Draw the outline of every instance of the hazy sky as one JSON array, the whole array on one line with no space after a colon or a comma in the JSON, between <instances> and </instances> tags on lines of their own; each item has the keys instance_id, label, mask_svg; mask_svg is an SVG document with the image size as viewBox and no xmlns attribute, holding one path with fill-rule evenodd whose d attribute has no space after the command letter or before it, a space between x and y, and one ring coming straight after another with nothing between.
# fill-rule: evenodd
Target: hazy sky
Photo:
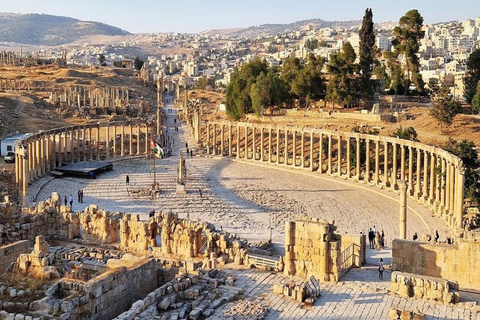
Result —
<instances>
[{"instance_id":1,"label":"hazy sky","mask_svg":"<svg viewBox=\"0 0 480 320\"><path fill-rule=\"evenodd\" d=\"M362 18L367 7L373 8L374 22L397 21L406 12L411 9L418 9L424 18L426 24L445 21L471 19L475 18L480 13L480 2L476 0L395 0L376 0L372 1L352 0L189 0L32 0L0 0L0 11L18 13L40 13L66 16L84 20L103 22L126 30L134 33L175 31L180 32L199 32L207 29L245 27L269 23L287 23L307 19L318 18L326 20L354 20Z\"/></svg>"}]
</instances>

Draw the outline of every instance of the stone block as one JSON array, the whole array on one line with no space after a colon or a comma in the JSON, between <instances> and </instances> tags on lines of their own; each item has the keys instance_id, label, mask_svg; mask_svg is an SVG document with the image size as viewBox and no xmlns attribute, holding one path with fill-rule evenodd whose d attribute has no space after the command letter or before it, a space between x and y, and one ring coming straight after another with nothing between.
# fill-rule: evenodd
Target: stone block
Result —
<instances>
[{"instance_id":1,"label":"stone block","mask_svg":"<svg viewBox=\"0 0 480 320\"><path fill-rule=\"evenodd\" d=\"M389 313L388 314L389 319L399 319L399 317L401 313L401 311L396 309L390 309Z\"/></svg>"}]
</instances>

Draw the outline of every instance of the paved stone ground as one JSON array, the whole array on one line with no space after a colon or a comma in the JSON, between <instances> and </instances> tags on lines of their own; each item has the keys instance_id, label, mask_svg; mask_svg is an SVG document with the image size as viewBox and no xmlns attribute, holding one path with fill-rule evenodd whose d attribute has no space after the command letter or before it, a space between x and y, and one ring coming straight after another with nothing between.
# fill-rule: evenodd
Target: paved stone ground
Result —
<instances>
[{"instance_id":1,"label":"paved stone ground","mask_svg":"<svg viewBox=\"0 0 480 320\"><path fill-rule=\"evenodd\" d=\"M173 127L174 110L173 114L167 113L169 129L175 140L172 157L157 161L156 171L161 190L160 197L154 200L147 198L136 198L128 191L135 188L147 188L153 180L148 161L141 158L114 162L114 170L103 174L97 180L69 177L58 179L44 177L30 187L30 197L37 194L37 201L47 198L54 190L63 196L73 194L75 199L77 190L84 189L84 203L74 202L74 210L82 210L90 204L96 204L102 209L142 214L143 219L151 209L173 211L184 217L205 220L250 240L269 239L272 226L274 241L281 252L284 240L284 221L299 216L307 215L325 219L334 219L340 232L356 233L365 232L373 226L386 233L387 247L392 239L398 234L399 196L395 193L355 182L282 167L200 156L187 157L187 195L175 195L176 178L179 153L185 151L185 141L191 146L195 145L185 127L179 127L179 133L175 133ZM388 250L368 250L367 267L349 271L340 285L327 284L322 286L324 294L310 311L298 308L298 303L272 295L272 284L280 279L274 275L254 270L236 271L239 285L245 288L247 298L267 304L272 308L267 319L384 319L391 307L418 309L436 319L477 319L471 311L412 300L403 300L385 293L390 286L388 270L382 283L378 281L375 265L382 256L388 266L392 253ZM432 216L429 210L413 201L409 201L407 234L410 239L415 231L420 235L438 230L442 236L449 235L448 229L439 218ZM127 173L130 177L130 186L124 185Z\"/></svg>"}]
</instances>

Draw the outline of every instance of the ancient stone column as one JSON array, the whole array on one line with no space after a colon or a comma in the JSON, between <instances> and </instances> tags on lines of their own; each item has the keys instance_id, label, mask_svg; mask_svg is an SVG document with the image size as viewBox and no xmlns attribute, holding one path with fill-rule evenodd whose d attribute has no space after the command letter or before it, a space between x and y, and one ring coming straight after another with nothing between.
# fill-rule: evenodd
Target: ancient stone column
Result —
<instances>
[{"instance_id":1,"label":"ancient stone column","mask_svg":"<svg viewBox=\"0 0 480 320\"><path fill-rule=\"evenodd\" d=\"M297 132L295 129L292 131L293 137L292 136L293 149L293 153L292 151L293 157L292 166L294 167L296 166L297 152L296 154L297 148Z\"/></svg>"},{"instance_id":2,"label":"ancient stone column","mask_svg":"<svg viewBox=\"0 0 480 320\"><path fill-rule=\"evenodd\" d=\"M429 200L430 203L434 203L433 202L435 198L435 193L434 195L435 189L436 180L435 171L435 159L436 161L435 155L432 151L431 153L430 168L430 175L429 179L430 181Z\"/></svg>"},{"instance_id":3,"label":"ancient stone column","mask_svg":"<svg viewBox=\"0 0 480 320\"><path fill-rule=\"evenodd\" d=\"M15 167L14 165L15 171L15 182L18 188L19 186L20 188L20 158L19 154L17 150L15 150Z\"/></svg>"},{"instance_id":4,"label":"ancient stone column","mask_svg":"<svg viewBox=\"0 0 480 320\"><path fill-rule=\"evenodd\" d=\"M216 124L215 122L213 125L213 155L215 156L217 153L217 142L216 137L217 133Z\"/></svg>"},{"instance_id":5,"label":"ancient stone column","mask_svg":"<svg viewBox=\"0 0 480 320\"><path fill-rule=\"evenodd\" d=\"M401 153L401 165L400 180L403 182L405 182L405 161L406 163L405 154L405 146L401 144L400 143Z\"/></svg>"},{"instance_id":6,"label":"ancient stone column","mask_svg":"<svg viewBox=\"0 0 480 320\"><path fill-rule=\"evenodd\" d=\"M149 142L150 138L148 128L148 123L149 122L145 121L145 154L149 154Z\"/></svg>"},{"instance_id":7,"label":"ancient stone column","mask_svg":"<svg viewBox=\"0 0 480 320\"><path fill-rule=\"evenodd\" d=\"M263 161L264 161L264 128L262 127L260 127L260 159L258 160Z\"/></svg>"},{"instance_id":8,"label":"ancient stone column","mask_svg":"<svg viewBox=\"0 0 480 320\"><path fill-rule=\"evenodd\" d=\"M415 188L416 198L419 199L420 199L421 193L421 160L422 162L421 152L420 148L417 147L417 153L416 157L417 161L416 165L416 181Z\"/></svg>"},{"instance_id":9,"label":"ancient stone column","mask_svg":"<svg viewBox=\"0 0 480 320\"><path fill-rule=\"evenodd\" d=\"M288 130L289 129L285 128L284 141L285 139L284 145L285 143L284 160L284 165L288 165Z\"/></svg>"},{"instance_id":10,"label":"ancient stone column","mask_svg":"<svg viewBox=\"0 0 480 320\"><path fill-rule=\"evenodd\" d=\"M437 209L440 204L441 198L441 193L440 195L441 187L441 173L435 172L435 181L436 179L435 186L435 209ZM439 168L441 168L441 164L440 161L441 161L437 155L436 158L436 163L437 163Z\"/></svg>"},{"instance_id":11,"label":"ancient stone column","mask_svg":"<svg viewBox=\"0 0 480 320\"><path fill-rule=\"evenodd\" d=\"M117 155L117 137L117 127L116 123L113 123L113 146L112 159L115 159Z\"/></svg>"},{"instance_id":12,"label":"ancient stone column","mask_svg":"<svg viewBox=\"0 0 480 320\"><path fill-rule=\"evenodd\" d=\"M301 137L301 159L300 164L302 168L305 167L305 133L302 128Z\"/></svg>"},{"instance_id":13,"label":"ancient stone column","mask_svg":"<svg viewBox=\"0 0 480 320\"><path fill-rule=\"evenodd\" d=\"M397 184L397 178L398 180L397 173L398 170L397 165L397 143L394 143L392 144L393 148L393 158L392 177L392 183L391 185L393 190L396 190Z\"/></svg>"},{"instance_id":14,"label":"ancient stone column","mask_svg":"<svg viewBox=\"0 0 480 320\"><path fill-rule=\"evenodd\" d=\"M140 155L140 147L141 137L140 139L141 135L141 123L138 123L137 126L137 150L136 155Z\"/></svg>"},{"instance_id":15,"label":"ancient stone column","mask_svg":"<svg viewBox=\"0 0 480 320\"><path fill-rule=\"evenodd\" d=\"M236 128L236 158L239 159L240 157L240 130L241 130L239 125L237 123Z\"/></svg>"},{"instance_id":16,"label":"ancient stone column","mask_svg":"<svg viewBox=\"0 0 480 320\"><path fill-rule=\"evenodd\" d=\"M376 140L375 143L375 169L374 184L377 185L379 184L379 171L380 161L379 156L380 158L379 140Z\"/></svg>"},{"instance_id":17,"label":"ancient stone column","mask_svg":"<svg viewBox=\"0 0 480 320\"><path fill-rule=\"evenodd\" d=\"M324 151L323 144L323 133L320 132L319 135L319 167L318 171L321 173L323 173L323 155Z\"/></svg>"},{"instance_id":18,"label":"ancient stone column","mask_svg":"<svg viewBox=\"0 0 480 320\"><path fill-rule=\"evenodd\" d=\"M276 141L276 163L279 164L280 164L280 130L277 126Z\"/></svg>"},{"instance_id":19,"label":"ancient stone column","mask_svg":"<svg viewBox=\"0 0 480 320\"><path fill-rule=\"evenodd\" d=\"M121 155L119 156L124 157L125 155L125 146L124 148L125 142L125 127L124 123L122 123L121 128Z\"/></svg>"},{"instance_id":20,"label":"ancient stone column","mask_svg":"<svg viewBox=\"0 0 480 320\"><path fill-rule=\"evenodd\" d=\"M70 137L70 151L71 157L70 162L73 163L75 162L74 155L75 154L74 149L75 151L74 144L74 127L71 128Z\"/></svg>"},{"instance_id":21,"label":"ancient stone column","mask_svg":"<svg viewBox=\"0 0 480 320\"><path fill-rule=\"evenodd\" d=\"M346 144L347 152L347 178L351 179L351 158L350 160L351 154L351 140L350 136L347 136L347 146Z\"/></svg>"},{"instance_id":22,"label":"ancient stone column","mask_svg":"<svg viewBox=\"0 0 480 320\"><path fill-rule=\"evenodd\" d=\"M74 156L73 162L79 162L81 161L80 154L80 126L76 126L75 129L76 148L76 152L74 154L76 153L77 157L76 160Z\"/></svg>"},{"instance_id":23,"label":"ancient stone column","mask_svg":"<svg viewBox=\"0 0 480 320\"><path fill-rule=\"evenodd\" d=\"M273 148L272 145L273 142L272 139L273 132L273 128L269 128L269 136L268 153L268 161L270 164L273 160L272 153Z\"/></svg>"},{"instance_id":24,"label":"ancient stone column","mask_svg":"<svg viewBox=\"0 0 480 320\"><path fill-rule=\"evenodd\" d=\"M89 146L90 146L90 141L86 139L88 138L86 136L87 130L87 126L84 125L82 128L82 145L83 153L81 161L86 161L88 160L87 153L87 141ZM90 140L90 137L89 138Z\"/></svg>"},{"instance_id":25,"label":"ancient stone column","mask_svg":"<svg viewBox=\"0 0 480 320\"><path fill-rule=\"evenodd\" d=\"M312 172L313 171L314 153L314 135L313 131L311 132L310 133L310 142L309 161L309 168Z\"/></svg>"},{"instance_id":26,"label":"ancient stone column","mask_svg":"<svg viewBox=\"0 0 480 320\"><path fill-rule=\"evenodd\" d=\"M403 181L399 183L400 187L400 217L399 238L401 239L406 239L406 235L407 213L407 192L405 183Z\"/></svg>"},{"instance_id":27,"label":"ancient stone column","mask_svg":"<svg viewBox=\"0 0 480 320\"><path fill-rule=\"evenodd\" d=\"M360 138L358 137L356 137L356 176L355 180L358 181L360 181L361 173L361 162L360 151L361 145Z\"/></svg>"},{"instance_id":28,"label":"ancient stone column","mask_svg":"<svg viewBox=\"0 0 480 320\"><path fill-rule=\"evenodd\" d=\"M389 178L388 173L389 169L388 166L389 162L388 155L388 141L384 141L384 179L383 184L385 188L386 188L389 182Z\"/></svg>"},{"instance_id":29,"label":"ancient stone column","mask_svg":"<svg viewBox=\"0 0 480 320\"><path fill-rule=\"evenodd\" d=\"M370 139L367 137L365 140L366 145L366 149L365 153L366 155L365 172L364 183L369 183L370 181L370 174L371 176L370 169Z\"/></svg>"},{"instance_id":30,"label":"ancient stone column","mask_svg":"<svg viewBox=\"0 0 480 320\"><path fill-rule=\"evenodd\" d=\"M23 159L21 159L22 167L23 170L22 175L23 177L22 182L22 190L21 194L22 198L22 202L24 206L28 205L27 197L28 193L28 184L29 180L28 178L29 174L28 167L28 159L25 159L25 156L22 156Z\"/></svg>"},{"instance_id":31,"label":"ancient stone column","mask_svg":"<svg viewBox=\"0 0 480 320\"><path fill-rule=\"evenodd\" d=\"M131 156L133 155L133 126L131 122L129 125L129 144L128 155Z\"/></svg>"},{"instance_id":32,"label":"ancient stone column","mask_svg":"<svg viewBox=\"0 0 480 320\"><path fill-rule=\"evenodd\" d=\"M446 174L445 193L445 211L450 212L450 194L451 172L450 168L451 168L450 162L446 161L445 170Z\"/></svg>"},{"instance_id":33,"label":"ancient stone column","mask_svg":"<svg viewBox=\"0 0 480 320\"><path fill-rule=\"evenodd\" d=\"M230 122L228 125L228 156L231 157L232 157L233 153L233 140L232 129L232 125Z\"/></svg>"},{"instance_id":34,"label":"ancient stone column","mask_svg":"<svg viewBox=\"0 0 480 320\"><path fill-rule=\"evenodd\" d=\"M440 159L441 163L441 185L440 183L441 189L440 187L441 197L440 205L443 211L444 208L445 210L446 202L446 163L445 159Z\"/></svg>"},{"instance_id":35,"label":"ancient stone column","mask_svg":"<svg viewBox=\"0 0 480 320\"><path fill-rule=\"evenodd\" d=\"M210 139L210 123L207 123L206 128L206 144L207 154L209 154L211 153L211 149L210 144L211 146Z\"/></svg>"},{"instance_id":36,"label":"ancient stone column","mask_svg":"<svg viewBox=\"0 0 480 320\"><path fill-rule=\"evenodd\" d=\"M463 227L464 193L465 170L460 164L456 171L457 171L456 178L456 184L455 205L455 227L459 229Z\"/></svg>"},{"instance_id":37,"label":"ancient stone column","mask_svg":"<svg viewBox=\"0 0 480 320\"><path fill-rule=\"evenodd\" d=\"M253 125L252 130L252 159L255 160L256 160L256 146L257 148L256 142L257 144L256 137L256 129Z\"/></svg>"},{"instance_id":38,"label":"ancient stone column","mask_svg":"<svg viewBox=\"0 0 480 320\"><path fill-rule=\"evenodd\" d=\"M328 138L328 165L327 172L330 176L332 172L332 137L331 133L329 133Z\"/></svg>"},{"instance_id":39,"label":"ancient stone column","mask_svg":"<svg viewBox=\"0 0 480 320\"><path fill-rule=\"evenodd\" d=\"M110 143L109 132L110 128L108 123L105 127L105 135L106 153L106 159L109 159L110 157ZM141 140L139 139L138 139L139 141Z\"/></svg>"},{"instance_id":40,"label":"ancient stone column","mask_svg":"<svg viewBox=\"0 0 480 320\"><path fill-rule=\"evenodd\" d=\"M340 176L341 176L342 160L342 148L341 135L338 135L337 148L337 175Z\"/></svg>"},{"instance_id":41,"label":"ancient stone column","mask_svg":"<svg viewBox=\"0 0 480 320\"><path fill-rule=\"evenodd\" d=\"M40 142L40 161L41 169L40 167L41 173L39 173L43 176L45 174L46 170L46 160L45 162L46 154L46 141L45 136L42 136L39 142Z\"/></svg>"},{"instance_id":42,"label":"ancient stone column","mask_svg":"<svg viewBox=\"0 0 480 320\"><path fill-rule=\"evenodd\" d=\"M410 144L408 147L409 152L408 169L408 194L411 195L412 195L414 190L413 189L413 150Z\"/></svg>"},{"instance_id":43,"label":"ancient stone column","mask_svg":"<svg viewBox=\"0 0 480 320\"><path fill-rule=\"evenodd\" d=\"M96 161L99 161L100 159L100 124L98 124L96 132Z\"/></svg>"},{"instance_id":44,"label":"ancient stone column","mask_svg":"<svg viewBox=\"0 0 480 320\"><path fill-rule=\"evenodd\" d=\"M428 175L429 177L428 170L428 152L425 150L423 150L424 157L423 166L423 186L422 196L423 200L427 200L428 198Z\"/></svg>"},{"instance_id":45,"label":"ancient stone column","mask_svg":"<svg viewBox=\"0 0 480 320\"><path fill-rule=\"evenodd\" d=\"M450 186L449 184L450 201L449 210L452 215L453 215L455 208L455 201L454 203L455 195L455 167L453 163L450 163Z\"/></svg>"},{"instance_id":46,"label":"ancient stone column","mask_svg":"<svg viewBox=\"0 0 480 320\"><path fill-rule=\"evenodd\" d=\"M224 125L222 122L221 127L221 131L220 129L221 136L221 140L220 138L221 145L220 156L224 156L225 144L225 140L224 138L225 134L224 129Z\"/></svg>"}]
</instances>

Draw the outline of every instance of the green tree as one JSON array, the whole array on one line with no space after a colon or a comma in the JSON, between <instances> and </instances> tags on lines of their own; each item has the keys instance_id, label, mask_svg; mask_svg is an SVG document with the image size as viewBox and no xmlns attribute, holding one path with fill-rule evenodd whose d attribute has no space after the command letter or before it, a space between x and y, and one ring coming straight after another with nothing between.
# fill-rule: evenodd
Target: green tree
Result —
<instances>
[{"instance_id":1,"label":"green tree","mask_svg":"<svg viewBox=\"0 0 480 320\"><path fill-rule=\"evenodd\" d=\"M114 62L113 60L113 67L118 68L123 68L122 62L120 61L115 60Z\"/></svg>"},{"instance_id":2,"label":"green tree","mask_svg":"<svg viewBox=\"0 0 480 320\"><path fill-rule=\"evenodd\" d=\"M450 137L449 139L443 147L446 150L452 153L461 158L465 167L465 193L464 191L465 198L469 198L480 206L480 176L478 172L478 162L477 164L478 155L475 144L471 141L464 139L460 142L458 142Z\"/></svg>"},{"instance_id":3,"label":"green tree","mask_svg":"<svg viewBox=\"0 0 480 320\"><path fill-rule=\"evenodd\" d=\"M252 102L252 107L254 112L258 115L260 115L263 108L269 105L271 100L270 97L270 85L269 80L266 74L262 72L257 78L255 83L252 84L250 91L250 95Z\"/></svg>"},{"instance_id":4,"label":"green tree","mask_svg":"<svg viewBox=\"0 0 480 320\"><path fill-rule=\"evenodd\" d=\"M331 59L327 65L327 69L330 74L330 78L326 94L326 100L332 103L332 107L334 110L335 103L343 104L349 106L358 101L359 97L360 82L357 73L360 67L355 62L356 58L356 54L353 48L349 42L345 42L342 48L342 51L331 55Z\"/></svg>"},{"instance_id":5,"label":"green tree","mask_svg":"<svg viewBox=\"0 0 480 320\"><path fill-rule=\"evenodd\" d=\"M477 91L473 98L471 103L472 107L472 111L477 114L480 113L480 81L478 82Z\"/></svg>"},{"instance_id":6,"label":"green tree","mask_svg":"<svg viewBox=\"0 0 480 320\"><path fill-rule=\"evenodd\" d=\"M105 55L101 54L99 54L98 57L99 64L102 66L106 66L106 59Z\"/></svg>"},{"instance_id":7,"label":"green tree","mask_svg":"<svg viewBox=\"0 0 480 320\"><path fill-rule=\"evenodd\" d=\"M453 99L450 93L449 87L443 84L434 95L432 101L433 105L430 111L430 115L438 121L440 125L440 132L442 132L442 125L450 125L457 114L461 112L461 104Z\"/></svg>"},{"instance_id":8,"label":"green tree","mask_svg":"<svg viewBox=\"0 0 480 320\"><path fill-rule=\"evenodd\" d=\"M403 128L401 125L397 130L392 133L392 136L401 139L410 140L414 141L418 141L417 137L417 133L415 129L413 127Z\"/></svg>"},{"instance_id":9,"label":"green tree","mask_svg":"<svg viewBox=\"0 0 480 320\"><path fill-rule=\"evenodd\" d=\"M204 90L209 86L213 88L214 86L215 88L215 79L212 77L203 76L198 80L197 84L197 88L203 90Z\"/></svg>"},{"instance_id":10,"label":"green tree","mask_svg":"<svg viewBox=\"0 0 480 320\"><path fill-rule=\"evenodd\" d=\"M305 42L304 47L312 51L317 48L319 43L317 39L307 39Z\"/></svg>"},{"instance_id":11,"label":"green tree","mask_svg":"<svg viewBox=\"0 0 480 320\"><path fill-rule=\"evenodd\" d=\"M232 74L231 80L226 90L226 106L227 114L237 120L242 117L246 113L250 113L252 110L252 103L250 95L251 85L256 82L257 78L262 72L267 74L268 66L264 60L256 59L244 64Z\"/></svg>"},{"instance_id":12,"label":"green tree","mask_svg":"<svg viewBox=\"0 0 480 320\"><path fill-rule=\"evenodd\" d=\"M374 89L371 81L371 77L373 69L374 61L374 54L375 36L374 31L373 16L371 8L367 8L364 15L363 19L362 26L359 31L360 42L359 47L359 66L361 73L361 93L363 98L369 101L373 100Z\"/></svg>"},{"instance_id":13,"label":"green tree","mask_svg":"<svg viewBox=\"0 0 480 320\"><path fill-rule=\"evenodd\" d=\"M422 29L423 27L423 18L418 11L418 10L414 9L409 11L399 19L399 26L396 26L393 30L393 34L395 38L392 42L397 56L402 55L405 61L405 68L407 73L405 89L405 96L407 93L412 81L416 86L418 92L423 92L424 88L424 83L419 72L420 68L420 64L417 55L419 48L419 44L425 33Z\"/></svg>"},{"instance_id":14,"label":"green tree","mask_svg":"<svg viewBox=\"0 0 480 320\"><path fill-rule=\"evenodd\" d=\"M467 103L471 104L474 97L479 91L478 88L478 84L480 80L480 49L477 49L471 53L467 60L467 72L463 80L464 84L464 96Z\"/></svg>"},{"instance_id":15,"label":"green tree","mask_svg":"<svg viewBox=\"0 0 480 320\"><path fill-rule=\"evenodd\" d=\"M145 61L141 60L138 56L136 58L135 56L134 63L134 68L137 70L141 70L142 66L143 68L144 62Z\"/></svg>"}]
</instances>

